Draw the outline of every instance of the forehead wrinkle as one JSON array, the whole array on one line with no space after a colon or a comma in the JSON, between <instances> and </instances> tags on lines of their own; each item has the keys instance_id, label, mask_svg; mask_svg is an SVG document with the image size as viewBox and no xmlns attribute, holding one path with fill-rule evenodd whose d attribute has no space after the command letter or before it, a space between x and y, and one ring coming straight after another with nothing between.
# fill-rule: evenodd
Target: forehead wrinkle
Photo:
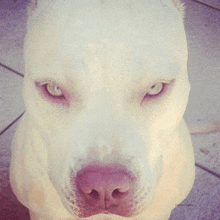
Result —
<instances>
[{"instance_id":1,"label":"forehead wrinkle","mask_svg":"<svg viewBox=\"0 0 220 220\"><path fill-rule=\"evenodd\" d=\"M105 41L100 45L96 45L90 44L84 54L83 61L84 67L78 71L75 67L70 58L59 56L58 62L54 63L54 59L47 58L50 71L49 73L46 66L41 65L42 70L34 69L38 71L37 77L43 77L46 75L48 79L58 81L74 81L76 86L78 85L85 86L93 82L93 85L103 85L104 82L106 86L111 82L114 82L115 87L124 85L132 85L140 83L142 80L150 82L161 79L168 80L176 76L179 71L180 66L177 62L173 62L173 56L165 55L161 57L153 57L147 56L139 59L132 57L133 51L123 45ZM61 64L62 68L57 68L55 64ZM54 67L51 70L50 66Z\"/></svg>"}]
</instances>

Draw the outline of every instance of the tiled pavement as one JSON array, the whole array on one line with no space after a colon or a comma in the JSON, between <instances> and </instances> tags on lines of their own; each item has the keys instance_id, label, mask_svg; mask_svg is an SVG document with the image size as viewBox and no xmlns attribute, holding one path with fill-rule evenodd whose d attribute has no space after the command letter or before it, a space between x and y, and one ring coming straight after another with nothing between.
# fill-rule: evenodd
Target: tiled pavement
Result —
<instances>
[{"instance_id":1,"label":"tiled pavement","mask_svg":"<svg viewBox=\"0 0 220 220\"><path fill-rule=\"evenodd\" d=\"M19 120L11 126L7 126L24 112L24 106L21 94L23 78L15 72L24 74L24 67L22 55L23 41L26 30L26 21L25 0L0 0L0 64L4 64L0 68L0 220L25 220L29 219L27 211L16 199L11 192L8 177L8 168L10 160L10 144L16 127ZM186 122L190 127L206 125L215 122L220 122L220 0L199 0L205 4L200 4L194 0L184 0L186 7L186 11L185 24L189 49L189 57L188 68L189 76L192 88L190 94L189 103L185 115ZM200 168L196 167L196 178L194 186L190 194L172 213L170 220L220 220L220 178ZM220 131L208 134L192 136L196 161L216 173L220 173ZM207 3L214 7L206 7Z\"/></svg>"}]
</instances>

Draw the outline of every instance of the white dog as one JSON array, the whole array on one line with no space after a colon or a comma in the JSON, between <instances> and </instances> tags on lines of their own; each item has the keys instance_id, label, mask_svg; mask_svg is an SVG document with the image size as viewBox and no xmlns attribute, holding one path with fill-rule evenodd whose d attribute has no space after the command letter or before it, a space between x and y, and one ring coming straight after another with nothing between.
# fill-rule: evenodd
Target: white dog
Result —
<instances>
[{"instance_id":1,"label":"white dog","mask_svg":"<svg viewBox=\"0 0 220 220\"><path fill-rule=\"evenodd\" d=\"M187 45L181 11L183 11L179 2L170 0L40 0L29 17L24 50L26 74L25 73L23 94L26 106L26 110L13 141L11 169L11 182L13 190L18 198L30 211L31 219L42 220L76 220L85 218L89 220L121 220L125 219L138 220L168 219L173 208L187 196L192 187L194 179L194 161L193 150L188 130L182 118L186 107L190 88L187 73Z\"/></svg>"}]
</instances>

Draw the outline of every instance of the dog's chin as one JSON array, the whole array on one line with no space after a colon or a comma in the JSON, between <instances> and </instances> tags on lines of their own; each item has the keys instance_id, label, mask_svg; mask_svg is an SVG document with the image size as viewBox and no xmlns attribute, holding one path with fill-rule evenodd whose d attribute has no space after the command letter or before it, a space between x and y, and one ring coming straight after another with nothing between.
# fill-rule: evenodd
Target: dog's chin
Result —
<instances>
[{"instance_id":1,"label":"dog's chin","mask_svg":"<svg viewBox=\"0 0 220 220\"><path fill-rule=\"evenodd\" d=\"M134 208L131 210L124 210L124 208L122 213L121 211L119 215L117 212L117 209L114 207L110 208L107 210L100 208L99 207L91 209L87 206L82 212L79 208L80 207L75 207L75 204L70 202L66 200L66 201L63 202L64 206L69 213L74 217L79 218L85 218L89 220L98 220L96 219L103 220L121 220L129 218L133 219L134 218L138 219L137 217L142 214L144 213L144 212L150 204L151 202L146 200L142 203L142 207L139 207L135 209Z\"/></svg>"}]
</instances>

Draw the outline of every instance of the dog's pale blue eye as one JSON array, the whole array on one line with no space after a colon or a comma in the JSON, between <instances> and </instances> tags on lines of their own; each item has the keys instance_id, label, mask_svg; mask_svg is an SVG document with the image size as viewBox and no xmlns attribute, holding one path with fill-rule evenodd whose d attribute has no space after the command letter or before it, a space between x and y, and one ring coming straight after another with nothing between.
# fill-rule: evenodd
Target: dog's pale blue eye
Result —
<instances>
[{"instance_id":1,"label":"dog's pale blue eye","mask_svg":"<svg viewBox=\"0 0 220 220\"><path fill-rule=\"evenodd\" d=\"M155 84L151 85L147 88L147 93L145 94L151 96L158 95L163 89L164 84L161 82L156 82L158 83L153 83Z\"/></svg>"},{"instance_id":2,"label":"dog's pale blue eye","mask_svg":"<svg viewBox=\"0 0 220 220\"><path fill-rule=\"evenodd\" d=\"M56 84L52 83L48 83L47 85L46 83L46 88L48 93L53 96L59 97L63 96L63 92L62 91Z\"/></svg>"}]
</instances>

